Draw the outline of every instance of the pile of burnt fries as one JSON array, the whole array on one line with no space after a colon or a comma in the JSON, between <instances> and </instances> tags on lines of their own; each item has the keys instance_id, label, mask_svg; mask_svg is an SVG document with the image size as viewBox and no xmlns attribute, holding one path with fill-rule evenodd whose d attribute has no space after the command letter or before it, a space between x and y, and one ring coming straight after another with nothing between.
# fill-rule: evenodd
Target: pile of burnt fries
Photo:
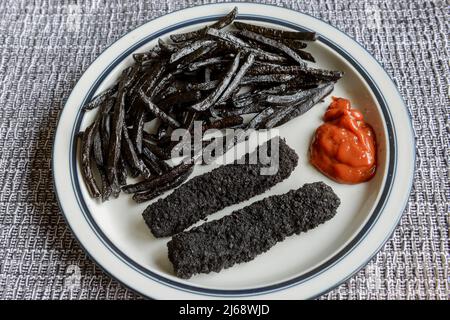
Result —
<instances>
[{"instance_id":1,"label":"pile of burnt fries","mask_svg":"<svg viewBox=\"0 0 450 320\"><path fill-rule=\"evenodd\" d=\"M313 41L317 38L315 32L299 32L278 30L234 21L237 15L237 7L231 12L211 25L189 33L170 35L171 43L160 40L158 45L146 52L133 54L135 63L124 70L115 85L95 97L84 106L84 110L99 108L95 119L81 135L81 164L83 176L90 194L105 201L112 196L117 197L121 190L135 194L133 198L139 202L149 200L183 183L192 171L193 163L172 167L166 163L175 144L170 137L173 130L179 128L192 130L194 121L204 121L203 130L229 128L260 129L277 127L305 113L332 91L336 81L342 77L342 72L311 68L305 61L315 62L313 56L304 50L307 46L306 41ZM127 176L143 178L142 182L127 186ZM153 131L148 131L143 127L150 121L154 122ZM242 115L254 115L248 122L243 120ZM228 31L222 29L231 25L235 26Z\"/></svg>"}]
</instances>

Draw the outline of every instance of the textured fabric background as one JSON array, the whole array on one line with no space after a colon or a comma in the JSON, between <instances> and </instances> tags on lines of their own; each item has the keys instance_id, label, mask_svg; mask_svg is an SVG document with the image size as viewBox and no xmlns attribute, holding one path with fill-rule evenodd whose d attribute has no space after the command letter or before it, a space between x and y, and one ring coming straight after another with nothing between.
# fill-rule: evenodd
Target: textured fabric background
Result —
<instances>
[{"instance_id":1,"label":"textured fabric background","mask_svg":"<svg viewBox=\"0 0 450 320\"><path fill-rule=\"evenodd\" d=\"M100 270L83 252L66 225L56 202L51 179L51 149L58 117L71 90L85 69L105 48L123 35L146 21L177 9L208 2L173 0L164 1L104 0L81 1L41 0L1 0L0 5L0 261L0 299L132 299L139 298ZM396 83L411 113L417 141L417 158L414 187L400 224L381 252L360 272L345 283L322 297L326 299L449 299L449 250L448 224L450 208L450 153L449 54L447 45L449 33L449 1L390 1L318 0L290 1L274 0L266 2L305 12L328 22L356 39L381 63Z\"/></svg>"}]
</instances>

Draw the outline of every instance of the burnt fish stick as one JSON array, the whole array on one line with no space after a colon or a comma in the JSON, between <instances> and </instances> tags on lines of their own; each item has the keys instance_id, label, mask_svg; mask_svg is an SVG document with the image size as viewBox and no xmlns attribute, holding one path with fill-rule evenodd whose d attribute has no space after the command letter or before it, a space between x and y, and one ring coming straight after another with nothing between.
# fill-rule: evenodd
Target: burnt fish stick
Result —
<instances>
[{"instance_id":1,"label":"burnt fish stick","mask_svg":"<svg viewBox=\"0 0 450 320\"><path fill-rule=\"evenodd\" d=\"M267 251L277 243L283 241L286 237L312 229L332 218L340 204L340 200L330 187L321 181L316 183L306 184L301 188L282 195L274 195L254 203L218 220L205 223L191 230L176 234L168 244L168 256L178 277L187 279L195 274L202 273L218 272L239 263L251 261L258 255Z\"/></svg>"},{"instance_id":2,"label":"burnt fish stick","mask_svg":"<svg viewBox=\"0 0 450 320\"><path fill-rule=\"evenodd\" d=\"M289 176L298 163L298 155L281 138L277 137L278 143L277 171L272 175L261 174L263 168L267 168L267 164L263 164L264 161L248 161L251 156L259 152L259 148L267 148L267 154L271 154L272 139L261 145L253 153L244 155L246 160L243 164L235 163L221 166L205 174L194 177L176 189L168 196L148 206L143 213L143 218L155 237L170 236L180 232L211 214L231 205L247 200L266 191Z\"/></svg>"}]
</instances>

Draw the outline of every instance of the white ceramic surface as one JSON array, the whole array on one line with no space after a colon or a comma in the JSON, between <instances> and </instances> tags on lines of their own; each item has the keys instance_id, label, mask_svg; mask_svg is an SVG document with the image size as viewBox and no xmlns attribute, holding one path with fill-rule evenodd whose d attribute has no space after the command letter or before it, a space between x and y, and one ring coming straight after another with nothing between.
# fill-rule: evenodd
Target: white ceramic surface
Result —
<instances>
[{"instance_id":1,"label":"white ceramic surface","mask_svg":"<svg viewBox=\"0 0 450 320\"><path fill-rule=\"evenodd\" d=\"M100 92L115 80L123 68L131 63L130 48L156 32L161 32L164 39L166 30L177 29L169 32L182 32L197 28L205 22L196 23L195 19L225 14L233 8L234 4L219 4L196 7L172 13L147 23L121 38L94 61L76 85L62 112L55 139L53 159L54 178L58 198L63 212L74 233L91 257L109 273L131 288L146 296L157 298L188 298L199 299L211 297L306 298L313 297L337 285L367 263L389 236L398 222L409 194L414 164L414 143L407 111L394 85L378 63L361 47L346 35L323 22L298 12L270 6L243 3L238 5L241 18L260 24L283 28L286 23L316 31L322 37L317 41L309 44L307 49L316 57L318 67L345 71L344 75L331 95L349 98L355 108L359 108L377 133L379 168L374 179L367 183L355 185L338 184L326 178L308 163L307 150L314 131L322 122L321 118L330 101L329 97L306 114L280 127L278 132L299 155L299 165L290 177L267 192L248 201L227 208L211 216L209 220L219 218L235 210L272 194L280 194L309 182L322 180L331 186L342 200L337 215L331 220L315 229L301 235L291 237L249 263L240 264L219 273L202 274L185 281L175 277L168 259L166 244L169 239L155 239L144 223L141 213L148 203L136 205L128 195L122 194L119 198L102 204L90 198L82 180L77 162L78 157L73 158L73 136L78 130L76 123L82 117L81 130L91 121L95 111L80 115L79 110L90 90L99 84L95 91ZM156 38L134 50L138 53L155 44ZM194 175L212 170L212 166L197 166ZM193 23L193 25L179 28L180 24ZM80 191L75 188L78 182ZM86 208L81 208L84 201Z\"/></svg>"}]
</instances>

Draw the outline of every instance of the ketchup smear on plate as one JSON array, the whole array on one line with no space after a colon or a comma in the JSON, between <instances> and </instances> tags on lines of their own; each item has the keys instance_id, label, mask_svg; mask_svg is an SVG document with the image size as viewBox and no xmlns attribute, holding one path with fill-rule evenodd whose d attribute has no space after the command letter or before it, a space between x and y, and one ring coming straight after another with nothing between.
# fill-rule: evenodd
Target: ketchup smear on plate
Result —
<instances>
[{"instance_id":1,"label":"ketchup smear on plate","mask_svg":"<svg viewBox=\"0 0 450 320\"><path fill-rule=\"evenodd\" d=\"M342 98L333 97L333 101L328 108L323 118L325 122L316 131L310 147L310 162L321 172L332 179L340 183L351 184L361 183L367 181L373 177L376 171L376 142L374 132L370 125L364 121L362 113L357 110L352 108L349 100Z\"/></svg>"}]
</instances>

